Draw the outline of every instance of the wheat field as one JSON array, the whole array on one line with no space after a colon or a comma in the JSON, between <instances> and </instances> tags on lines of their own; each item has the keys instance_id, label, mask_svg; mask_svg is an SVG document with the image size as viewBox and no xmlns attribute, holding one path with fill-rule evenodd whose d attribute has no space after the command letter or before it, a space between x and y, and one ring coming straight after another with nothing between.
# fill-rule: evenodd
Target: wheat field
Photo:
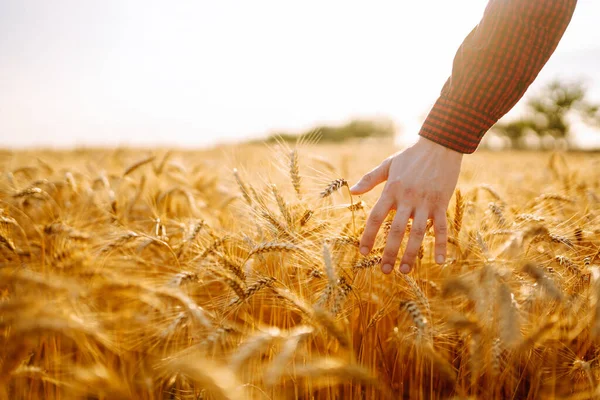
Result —
<instances>
[{"instance_id":1,"label":"wheat field","mask_svg":"<svg viewBox=\"0 0 600 400\"><path fill-rule=\"evenodd\" d=\"M442 266L432 260L433 232L429 228L413 273L383 275L378 267L386 231L385 223L372 254L364 258L357 250L358 239L379 189L362 197L350 197L348 186L390 154L388 143L332 146L310 144L224 147L203 151L135 149L52 151L1 151L0 157L0 399L450 399L600 399L600 190L598 157L581 153L479 153L466 157L458 187L447 212L450 233L448 258Z\"/></svg>"}]
</instances>

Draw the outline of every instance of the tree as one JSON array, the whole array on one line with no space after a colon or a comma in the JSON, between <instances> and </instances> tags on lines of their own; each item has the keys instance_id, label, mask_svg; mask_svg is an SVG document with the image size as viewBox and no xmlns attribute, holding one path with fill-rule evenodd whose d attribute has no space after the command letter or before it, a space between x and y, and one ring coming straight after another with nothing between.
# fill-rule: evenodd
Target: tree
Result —
<instances>
[{"instance_id":1,"label":"tree","mask_svg":"<svg viewBox=\"0 0 600 400\"><path fill-rule=\"evenodd\" d=\"M548 138L564 140L568 143L572 135L569 122L569 116L574 114L588 125L600 127L600 106L589 101L587 97L587 87L581 82L562 82L558 80L554 80L547 85L536 95L532 97L525 103L527 111L526 115L519 119L507 122L498 122L493 129L500 134L510 139L513 148L524 148L523 139L529 131L541 138Z\"/></svg>"}]
</instances>

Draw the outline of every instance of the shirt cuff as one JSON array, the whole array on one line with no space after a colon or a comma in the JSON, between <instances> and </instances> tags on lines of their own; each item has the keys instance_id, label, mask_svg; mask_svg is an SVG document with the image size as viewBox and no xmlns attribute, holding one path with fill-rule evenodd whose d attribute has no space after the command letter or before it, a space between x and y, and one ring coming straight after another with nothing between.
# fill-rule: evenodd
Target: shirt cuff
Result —
<instances>
[{"instance_id":1,"label":"shirt cuff","mask_svg":"<svg viewBox=\"0 0 600 400\"><path fill-rule=\"evenodd\" d=\"M419 133L420 136L435 142L443 146L464 154L471 154L476 150L483 136L498 120L487 114L462 103L441 96L436 102L426 119Z\"/></svg>"}]
</instances>

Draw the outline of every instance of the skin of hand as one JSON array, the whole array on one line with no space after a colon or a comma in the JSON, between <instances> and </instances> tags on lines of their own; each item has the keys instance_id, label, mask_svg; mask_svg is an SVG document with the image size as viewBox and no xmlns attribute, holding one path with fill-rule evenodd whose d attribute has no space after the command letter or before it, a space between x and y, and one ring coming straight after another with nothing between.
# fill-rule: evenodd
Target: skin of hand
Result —
<instances>
[{"instance_id":1,"label":"skin of hand","mask_svg":"<svg viewBox=\"0 0 600 400\"><path fill-rule=\"evenodd\" d=\"M390 210L396 210L387 239L381 262L383 272L389 274L393 270L409 218L413 219L410 235L400 265L400 272L409 273L413 266L425 233L428 219L432 219L435 233L435 259L438 264L444 263L446 255L447 229L446 211L458 180L463 154L421 137L414 145L385 159L380 165L362 177L350 190L353 195L360 195L369 191L382 182L386 181L382 194L370 213L360 243L360 254L368 255L374 244L376 236Z\"/></svg>"}]
</instances>

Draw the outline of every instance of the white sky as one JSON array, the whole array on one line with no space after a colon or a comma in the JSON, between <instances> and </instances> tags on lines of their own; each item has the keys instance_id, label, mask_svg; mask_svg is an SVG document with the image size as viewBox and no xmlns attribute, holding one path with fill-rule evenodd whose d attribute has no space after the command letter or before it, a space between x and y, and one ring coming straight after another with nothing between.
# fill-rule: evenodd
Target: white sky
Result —
<instances>
[{"instance_id":1,"label":"white sky","mask_svg":"<svg viewBox=\"0 0 600 400\"><path fill-rule=\"evenodd\" d=\"M451 69L452 58L461 41L480 19L487 0L351 1L324 0L176 1L0 0L0 147L100 145L157 145L194 146L258 136L277 129L301 130L322 122L341 122L356 116L388 116L407 129L406 135L415 135L420 121L434 102ZM554 76L573 77L590 76L593 96L600 101L600 1L581 0L565 37L535 86Z\"/></svg>"}]
</instances>

